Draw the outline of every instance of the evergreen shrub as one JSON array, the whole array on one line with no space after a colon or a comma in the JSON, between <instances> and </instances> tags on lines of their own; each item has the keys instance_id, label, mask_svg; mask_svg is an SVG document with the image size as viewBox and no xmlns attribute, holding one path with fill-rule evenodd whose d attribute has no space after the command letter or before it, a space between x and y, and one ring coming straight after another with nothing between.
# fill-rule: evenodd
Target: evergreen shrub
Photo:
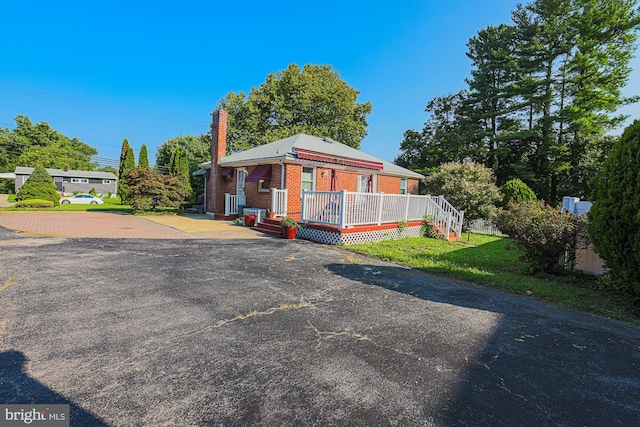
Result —
<instances>
[{"instance_id":1,"label":"evergreen shrub","mask_svg":"<svg viewBox=\"0 0 640 427\"><path fill-rule=\"evenodd\" d=\"M636 121L628 127L613 147L607 158L599 175L594 179L592 197L594 202L588 214L589 222L588 229L590 238L596 251L605 262L605 266L610 268L611 287L620 288L640 297L640 125L640 121Z\"/></svg>"},{"instance_id":2,"label":"evergreen shrub","mask_svg":"<svg viewBox=\"0 0 640 427\"><path fill-rule=\"evenodd\" d=\"M54 206L58 206L59 204L60 197L56 190L56 186L53 180L44 167L40 166L37 166L31 175L19 190L16 196L16 201L22 201L30 199L39 199L48 200L52 202Z\"/></svg>"},{"instance_id":3,"label":"evergreen shrub","mask_svg":"<svg viewBox=\"0 0 640 427\"><path fill-rule=\"evenodd\" d=\"M54 207L54 203L52 201L40 199L29 199L23 201L17 202L13 207L20 208L50 208Z\"/></svg>"},{"instance_id":4,"label":"evergreen shrub","mask_svg":"<svg viewBox=\"0 0 640 427\"><path fill-rule=\"evenodd\" d=\"M536 195L532 189L525 183L519 179L515 178L506 182L500 187L500 191L503 197L502 202L502 206L505 207L512 201L520 202L529 201L533 201L537 199Z\"/></svg>"}]
</instances>

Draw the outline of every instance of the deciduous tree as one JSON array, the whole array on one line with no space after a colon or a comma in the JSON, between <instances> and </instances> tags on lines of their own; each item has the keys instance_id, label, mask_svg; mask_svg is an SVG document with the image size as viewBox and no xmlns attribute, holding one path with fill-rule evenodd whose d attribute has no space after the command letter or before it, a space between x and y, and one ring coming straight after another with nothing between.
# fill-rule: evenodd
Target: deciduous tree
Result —
<instances>
[{"instance_id":1,"label":"deciduous tree","mask_svg":"<svg viewBox=\"0 0 640 427\"><path fill-rule=\"evenodd\" d=\"M34 124L28 116L19 115L14 118L16 125L13 130L6 128L0 129L0 172L13 171L16 166L23 166L32 167L39 164L46 168L57 168L61 169L65 167L78 170L95 170L97 163L91 161L91 157L99 153L96 149L84 143L77 138L69 138L53 128L46 122Z\"/></svg>"},{"instance_id":2,"label":"deciduous tree","mask_svg":"<svg viewBox=\"0 0 640 427\"><path fill-rule=\"evenodd\" d=\"M358 149L361 142L367 134L366 128L368 124L366 118L373 108L369 102L361 103L357 102L359 92L347 84L331 66L307 64L301 69L295 64L291 64L286 70L268 74L264 83L258 87L252 88L248 95L243 92L229 94L219 102L217 108L227 110L229 114L228 131L227 135L229 152L236 152L301 133L322 137L328 137Z\"/></svg>"},{"instance_id":3,"label":"deciduous tree","mask_svg":"<svg viewBox=\"0 0 640 427\"><path fill-rule=\"evenodd\" d=\"M154 210L158 207L178 207L187 200L190 192L184 185L184 179L176 175L164 175L154 171L149 168L135 167L127 172L126 178L128 182L129 202L134 209L139 210Z\"/></svg>"},{"instance_id":4,"label":"deciduous tree","mask_svg":"<svg viewBox=\"0 0 640 427\"><path fill-rule=\"evenodd\" d=\"M443 195L456 209L464 211L464 221L465 229L472 220L487 218L491 210L500 199L500 195L490 168L469 161L468 163L445 163L434 173L425 178L425 185L428 193L434 195Z\"/></svg>"}]
</instances>

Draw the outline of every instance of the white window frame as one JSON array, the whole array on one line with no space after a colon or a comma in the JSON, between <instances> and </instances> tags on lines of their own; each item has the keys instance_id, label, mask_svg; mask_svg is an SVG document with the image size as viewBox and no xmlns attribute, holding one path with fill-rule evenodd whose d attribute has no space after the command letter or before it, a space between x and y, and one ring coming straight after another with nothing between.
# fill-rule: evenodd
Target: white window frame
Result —
<instances>
[{"instance_id":1,"label":"white window frame","mask_svg":"<svg viewBox=\"0 0 640 427\"><path fill-rule=\"evenodd\" d=\"M408 178L401 178L400 183L400 194L408 194Z\"/></svg>"},{"instance_id":2,"label":"white window frame","mask_svg":"<svg viewBox=\"0 0 640 427\"><path fill-rule=\"evenodd\" d=\"M87 178L71 178L71 183L84 183L88 184L89 183L89 179Z\"/></svg>"},{"instance_id":3,"label":"white window frame","mask_svg":"<svg viewBox=\"0 0 640 427\"><path fill-rule=\"evenodd\" d=\"M303 179L304 175L304 170L307 169L311 169L312 171L311 191L314 191L316 188L316 167L308 166L302 166L301 173L301 195L304 190L303 187L303 183L307 182L311 182L310 181L306 181Z\"/></svg>"},{"instance_id":4,"label":"white window frame","mask_svg":"<svg viewBox=\"0 0 640 427\"><path fill-rule=\"evenodd\" d=\"M263 180L258 182L258 192L270 192L270 180ZM266 183L266 187L265 185Z\"/></svg>"},{"instance_id":5,"label":"white window frame","mask_svg":"<svg viewBox=\"0 0 640 427\"><path fill-rule=\"evenodd\" d=\"M114 180L108 179L103 179L102 182L102 184L112 184L112 181Z\"/></svg>"}]
</instances>

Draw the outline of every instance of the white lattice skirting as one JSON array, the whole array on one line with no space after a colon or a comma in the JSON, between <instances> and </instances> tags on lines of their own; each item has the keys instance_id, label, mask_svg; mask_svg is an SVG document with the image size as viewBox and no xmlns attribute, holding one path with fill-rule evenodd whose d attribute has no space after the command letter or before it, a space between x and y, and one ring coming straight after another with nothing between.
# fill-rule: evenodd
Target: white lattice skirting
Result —
<instances>
[{"instance_id":1,"label":"white lattice skirting","mask_svg":"<svg viewBox=\"0 0 640 427\"><path fill-rule=\"evenodd\" d=\"M298 228L297 237L304 239L326 244L337 245L345 245L365 243L373 243L388 240L394 240L406 237L421 237L421 226L406 226L400 234L397 228L348 233L342 234L336 231L321 230L310 228Z\"/></svg>"}]
</instances>

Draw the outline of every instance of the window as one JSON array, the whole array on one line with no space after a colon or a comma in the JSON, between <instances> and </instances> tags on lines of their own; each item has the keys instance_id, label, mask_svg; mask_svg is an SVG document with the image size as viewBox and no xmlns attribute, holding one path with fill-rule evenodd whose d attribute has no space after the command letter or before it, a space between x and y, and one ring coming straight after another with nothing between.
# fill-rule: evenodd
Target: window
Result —
<instances>
[{"instance_id":1,"label":"window","mask_svg":"<svg viewBox=\"0 0 640 427\"><path fill-rule=\"evenodd\" d=\"M71 182L74 183L89 183L89 179L85 178L71 178Z\"/></svg>"},{"instance_id":2,"label":"window","mask_svg":"<svg viewBox=\"0 0 640 427\"><path fill-rule=\"evenodd\" d=\"M407 178L402 178L400 182L400 194L408 194L407 187Z\"/></svg>"},{"instance_id":3,"label":"window","mask_svg":"<svg viewBox=\"0 0 640 427\"><path fill-rule=\"evenodd\" d=\"M372 186L373 188L372 182L370 186L370 179L372 179L373 178L369 175L358 175L357 186L357 192L372 192L373 190Z\"/></svg>"},{"instance_id":4,"label":"window","mask_svg":"<svg viewBox=\"0 0 640 427\"><path fill-rule=\"evenodd\" d=\"M315 169L312 167L303 167L302 169L301 190L310 190L310 191L315 189Z\"/></svg>"},{"instance_id":5,"label":"window","mask_svg":"<svg viewBox=\"0 0 640 427\"><path fill-rule=\"evenodd\" d=\"M112 180L110 179L103 179L102 182L102 184L112 184Z\"/></svg>"},{"instance_id":6,"label":"window","mask_svg":"<svg viewBox=\"0 0 640 427\"><path fill-rule=\"evenodd\" d=\"M269 192L270 190L270 181L268 180L262 180L258 182L258 191L261 192Z\"/></svg>"}]
</instances>

